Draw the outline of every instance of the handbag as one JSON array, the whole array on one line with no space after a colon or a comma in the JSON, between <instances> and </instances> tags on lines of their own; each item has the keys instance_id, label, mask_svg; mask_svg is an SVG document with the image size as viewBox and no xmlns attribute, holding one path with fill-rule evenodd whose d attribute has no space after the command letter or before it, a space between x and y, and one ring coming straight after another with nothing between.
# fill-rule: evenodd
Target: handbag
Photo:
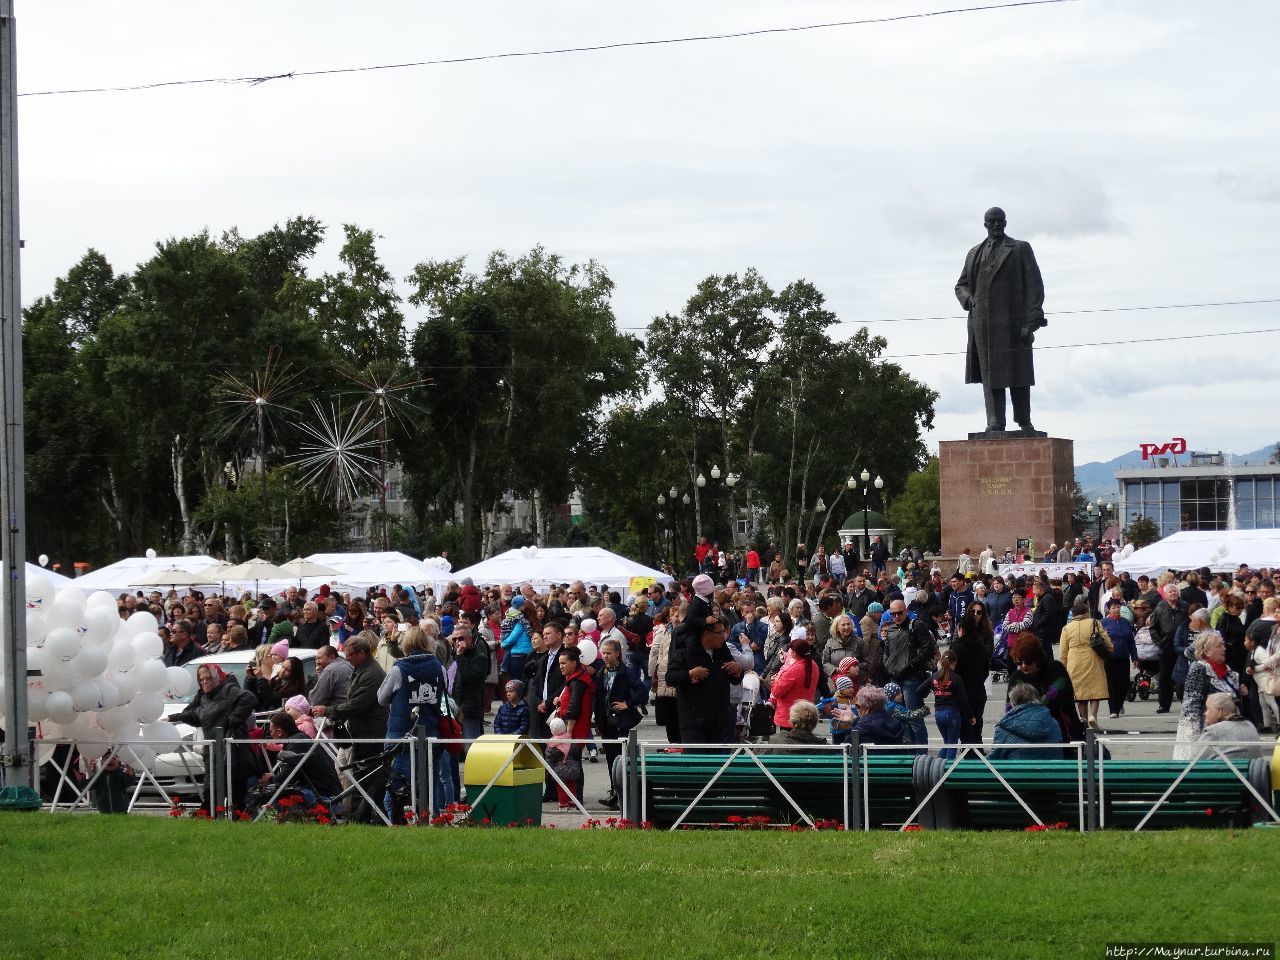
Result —
<instances>
[{"instance_id":1,"label":"handbag","mask_svg":"<svg viewBox=\"0 0 1280 960\"><path fill-rule=\"evenodd\" d=\"M1093 631L1089 640L1090 645L1094 653L1104 660L1108 658L1110 654L1100 628L1098 624L1097 620L1092 620Z\"/></svg>"},{"instance_id":2,"label":"handbag","mask_svg":"<svg viewBox=\"0 0 1280 960\"><path fill-rule=\"evenodd\" d=\"M443 693L441 697L441 712L439 724L439 735L442 740L458 740L462 738L463 734L462 726L453 713L454 707L447 693ZM454 756L462 756L464 749L464 744L455 742L443 744L444 751Z\"/></svg>"},{"instance_id":3,"label":"handbag","mask_svg":"<svg viewBox=\"0 0 1280 960\"><path fill-rule=\"evenodd\" d=\"M753 704L750 709L748 720L748 736L755 738L772 736L776 731L774 720L774 705L768 701L764 701Z\"/></svg>"}]
</instances>

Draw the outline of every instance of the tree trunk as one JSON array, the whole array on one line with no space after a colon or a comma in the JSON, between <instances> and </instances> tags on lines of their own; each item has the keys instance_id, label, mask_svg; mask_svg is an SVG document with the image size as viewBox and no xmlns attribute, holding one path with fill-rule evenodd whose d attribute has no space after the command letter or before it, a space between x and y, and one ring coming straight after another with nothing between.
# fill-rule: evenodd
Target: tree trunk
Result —
<instances>
[{"instance_id":1,"label":"tree trunk","mask_svg":"<svg viewBox=\"0 0 1280 960\"><path fill-rule=\"evenodd\" d=\"M794 381L790 381L789 385L792 420L790 450L786 492L786 509L781 538L782 542L780 547L784 566L791 567L795 549L792 543L791 524L793 497L792 495L795 469L795 452L798 412Z\"/></svg>"},{"instance_id":2,"label":"tree trunk","mask_svg":"<svg viewBox=\"0 0 1280 960\"><path fill-rule=\"evenodd\" d=\"M476 562L477 552L474 494L475 466L478 449L478 443L475 429L469 434L469 448L465 463L459 462L457 469L460 491L462 496L464 567Z\"/></svg>"},{"instance_id":3,"label":"tree trunk","mask_svg":"<svg viewBox=\"0 0 1280 960\"><path fill-rule=\"evenodd\" d=\"M545 544L544 513L540 491L534 490L532 495L534 512L534 531L536 547L542 548Z\"/></svg>"},{"instance_id":4,"label":"tree trunk","mask_svg":"<svg viewBox=\"0 0 1280 960\"><path fill-rule=\"evenodd\" d=\"M192 514L185 487L185 471L187 448L182 441L181 435L175 434L171 442L170 455L174 489L178 504L182 524L181 549L184 555L192 553L196 543L196 534Z\"/></svg>"}]
</instances>

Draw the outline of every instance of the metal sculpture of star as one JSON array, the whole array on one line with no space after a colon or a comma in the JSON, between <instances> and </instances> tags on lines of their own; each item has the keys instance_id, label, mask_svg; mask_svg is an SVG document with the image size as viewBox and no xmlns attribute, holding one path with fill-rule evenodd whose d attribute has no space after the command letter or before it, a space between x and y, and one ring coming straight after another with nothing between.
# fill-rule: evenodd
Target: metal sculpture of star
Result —
<instances>
[{"instance_id":1,"label":"metal sculpture of star","mask_svg":"<svg viewBox=\"0 0 1280 960\"><path fill-rule=\"evenodd\" d=\"M265 442L265 431L269 424L271 411L283 409L282 401L298 389L298 373L279 363L279 348L273 346L268 352L264 367L243 380L228 372L216 375L219 402L230 406L232 410L225 428L226 435L245 428L258 430L260 443Z\"/></svg>"},{"instance_id":2,"label":"metal sculpture of star","mask_svg":"<svg viewBox=\"0 0 1280 960\"><path fill-rule=\"evenodd\" d=\"M312 400L313 418L297 422L297 426L313 441L300 445L300 456L291 463L302 469L301 486L319 486L326 496L333 495L339 505L352 501L359 495L362 484L366 481L376 486L379 482L377 473L378 459L363 452L377 449L378 441L369 438L376 428L378 421L369 415L360 403L346 417L330 403L327 411L319 402Z\"/></svg>"}]
</instances>

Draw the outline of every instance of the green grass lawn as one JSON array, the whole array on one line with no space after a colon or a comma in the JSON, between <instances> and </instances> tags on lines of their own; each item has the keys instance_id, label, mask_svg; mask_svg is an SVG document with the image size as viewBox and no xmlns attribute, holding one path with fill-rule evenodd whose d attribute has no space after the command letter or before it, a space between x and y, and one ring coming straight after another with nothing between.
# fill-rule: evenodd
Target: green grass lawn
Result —
<instances>
[{"instance_id":1,"label":"green grass lawn","mask_svg":"<svg viewBox=\"0 0 1280 960\"><path fill-rule=\"evenodd\" d=\"M414 829L213 823L155 818L0 813L0 958L349 958L434 960L438 958L797 957L1104 957L1107 941L1271 941L1280 925L1280 832L1207 830L1142 834L992 833L773 833Z\"/></svg>"}]
</instances>

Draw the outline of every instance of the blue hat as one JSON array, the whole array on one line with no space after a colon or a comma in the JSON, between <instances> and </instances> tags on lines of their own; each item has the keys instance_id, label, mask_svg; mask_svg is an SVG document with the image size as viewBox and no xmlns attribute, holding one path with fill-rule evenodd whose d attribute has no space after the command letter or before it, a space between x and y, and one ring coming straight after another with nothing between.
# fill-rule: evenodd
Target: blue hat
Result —
<instances>
[{"instance_id":1,"label":"blue hat","mask_svg":"<svg viewBox=\"0 0 1280 960\"><path fill-rule=\"evenodd\" d=\"M522 595L516 595L511 600L510 605L515 608L518 609L522 608L525 604L526 600Z\"/></svg>"},{"instance_id":2,"label":"blue hat","mask_svg":"<svg viewBox=\"0 0 1280 960\"><path fill-rule=\"evenodd\" d=\"M454 624L454 618L450 615L442 615L441 620L441 635L446 636L450 635L452 632Z\"/></svg>"},{"instance_id":3,"label":"blue hat","mask_svg":"<svg viewBox=\"0 0 1280 960\"><path fill-rule=\"evenodd\" d=\"M883 605L878 602L872 602L867 609L868 613L873 615L882 613L884 609Z\"/></svg>"}]
</instances>

